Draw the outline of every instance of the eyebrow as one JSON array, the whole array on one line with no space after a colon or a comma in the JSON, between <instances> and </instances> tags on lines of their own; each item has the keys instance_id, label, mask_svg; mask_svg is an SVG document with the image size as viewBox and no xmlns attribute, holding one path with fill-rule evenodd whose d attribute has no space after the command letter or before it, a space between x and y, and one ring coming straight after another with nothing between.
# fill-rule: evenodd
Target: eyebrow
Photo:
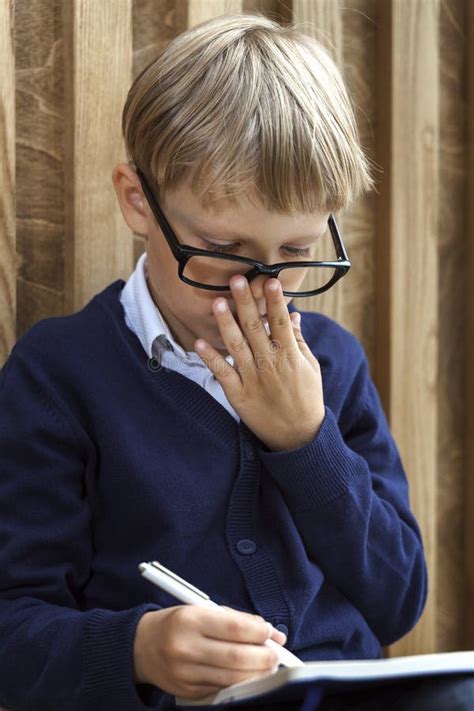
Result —
<instances>
[{"instance_id":1,"label":"eyebrow","mask_svg":"<svg viewBox=\"0 0 474 711\"><path fill-rule=\"evenodd\" d=\"M204 238L213 239L218 239L230 241L237 240L241 240L251 244L255 242L255 238L250 235L236 233L236 232L221 233L201 227L197 223L193 221L193 216L185 214L178 209L176 213L178 220L184 223L186 227ZM328 228L328 219L324 223L322 231L319 233L316 232L309 235L298 236L293 238L286 238L284 242L293 242L302 241L306 243L314 242L324 235Z\"/></svg>"}]
</instances>

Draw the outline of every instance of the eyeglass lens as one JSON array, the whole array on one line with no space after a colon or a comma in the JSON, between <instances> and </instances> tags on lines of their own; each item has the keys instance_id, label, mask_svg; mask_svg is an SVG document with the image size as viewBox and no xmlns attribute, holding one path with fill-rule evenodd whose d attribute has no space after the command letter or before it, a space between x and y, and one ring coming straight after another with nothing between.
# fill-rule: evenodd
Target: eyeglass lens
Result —
<instances>
[{"instance_id":1,"label":"eyeglass lens","mask_svg":"<svg viewBox=\"0 0 474 711\"><path fill-rule=\"evenodd\" d=\"M198 284L217 287L228 287L230 277L238 273L245 274L251 271L252 267L246 263L213 256L193 256L187 261L182 275L187 279ZM282 270L279 275L279 279L282 284L283 290L297 293L322 288L331 281L336 270L332 267L310 267L303 265L299 267L290 266ZM280 262L337 261L337 256L329 229L324 234L312 247L302 249L301 253L294 254L295 246L291 245L283 246Z\"/></svg>"}]
</instances>

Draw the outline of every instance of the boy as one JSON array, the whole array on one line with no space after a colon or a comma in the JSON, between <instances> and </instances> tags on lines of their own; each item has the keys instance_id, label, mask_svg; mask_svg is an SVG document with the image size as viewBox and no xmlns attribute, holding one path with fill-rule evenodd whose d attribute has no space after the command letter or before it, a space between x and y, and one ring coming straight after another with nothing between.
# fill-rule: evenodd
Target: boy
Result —
<instances>
[{"instance_id":1,"label":"boy","mask_svg":"<svg viewBox=\"0 0 474 711\"><path fill-rule=\"evenodd\" d=\"M298 314L291 302L294 295L329 288L349 267L332 214L371 185L366 162L359 146L350 104L336 68L318 44L261 16L221 17L181 34L133 83L124 111L123 128L130 164L119 164L112 173L120 208L130 229L147 237L146 249L127 283L117 279L75 315L40 321L17 343L3 369L0 385L1 516L0 701L16 711L174 709L174 695L197 699L243 679L271 672L278 660L275 652L262 644L268 637L289 647L304 660L378 657L382 647L404 635L420 617L426 595L426 570L418 527L409 509L406 478L358 341L331 320L311 313ZM138 562L156 559L228 607L218 611L182 606L138 575ZM308 265L308 261L335 261L333 268ZM343 708L335 697L324 708Z\"/></svg>"}]
</instances>

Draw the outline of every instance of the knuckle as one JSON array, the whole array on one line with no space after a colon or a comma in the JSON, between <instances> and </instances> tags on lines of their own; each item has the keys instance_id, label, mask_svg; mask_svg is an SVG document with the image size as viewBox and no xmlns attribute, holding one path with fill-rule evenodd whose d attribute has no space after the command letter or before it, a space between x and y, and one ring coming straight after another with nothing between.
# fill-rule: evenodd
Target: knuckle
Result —
<instances>
[{"instance_id":1,"label":"knuckle","mask_svg":"<svg viewBox=\"0 0 474 711\"><path fill-rule=\"evenodd\" d=\"M262 327L262 324L260 319L255 318L251 318L245 322L245 326L247 331L251 333L255 333L259 332Z\"/></svg>"},{"instance_id":2,"label":"knuckle","mask_svg":"<svg viewBox=\"0 0 474 711\"><path fill-rule=\"evenodd\" d=\"M188 605L181 605L178 610L178 616L180 624L192 625L196 623L198 609L196 606Z\"/></svg>"},{"instance_id":3,"label":"knuckle","mask_svg":"<svg viewBox=\"0 0 474 711\"><path fill-rule=\"evenodd\" d=\"M258 634L259 641L263 642L267 640L269 636L269 623L260 616L255 616L256 621L259 626L255 629Z\"/></svg>"},{"instance_id":4,"label":"knuckle","mask_svg":"<svg viewBox=\"0 0 474 711\"><path fill-rule=\"evenodd\" d=\"M284 314L275 314L277 315L270 316L269 319L269 323L270 327L275 327L280 328L285 326L288 322L288 316Z\"/></svg>"},{"instance_id":5,"label":"knuckle","mask_svg":"<svg viewBox=\"0 0 474 711\"><path fill-rule=\"evenodd\" d=\"M229 656L229 661L231 666L235 669L240 669L244 667L246 661L247 655L243 651L238 648L233 647L230 651Z\"/></svg>"},{"instance_id":6,"label":"knuckle","mask_svg":"<svg viewBox=\"0 0 474 711\"><path fill-rule=\"evenodd\" d=\"M271 649L266 649L262 661L265 668L273 668L278 662L278 656L277 652Z\"/></svg>"},{"instance_id":7,"label":"knuckle","mask_svg":"<svg viewBox=\"0 0 474 711\"><path fill-rule=\"evenodd\" d=\"M169 640L168 645L168 655L171 659L178 660L183 659L186 655L187 647L181 643L180 637L174 636ZM177 668L180 669L179 665Z\"/></svg>"},{"instance_id":8,"label":"knuckle","mask_svg":"<svg viewBox=\"0 0 474 711\"><path fill-rule=\"evenodd\" d=\"M241 336L236 336L231 339L231 346L234 351L238 353L245 351L247 346L247 342L246 339Z\"/></svg>"},{"instance_id":9,"label":"knuckle","mask_svg":"<svg viewBox=\"0 0 474 711\"><path fill-rule=\"evenodd\" d=\"M217 367L214 372L217 378L217 375L218 377L223 379L227 379L231 377L234 369L231 366L227 367L224 365Z\"/></svg>"},{"instance_id":10,"label":"knuckle","mask_svg":"<svg viewBox=\"0 0 474 711\"><path fill-rule=\"evenodd\" d=\"M246 629L247 631L247 626L246 622L240 619L234 619L229 622L229 631L232 638L238 641L242 641L245 637Z\"/></svg>"}]
</instances>

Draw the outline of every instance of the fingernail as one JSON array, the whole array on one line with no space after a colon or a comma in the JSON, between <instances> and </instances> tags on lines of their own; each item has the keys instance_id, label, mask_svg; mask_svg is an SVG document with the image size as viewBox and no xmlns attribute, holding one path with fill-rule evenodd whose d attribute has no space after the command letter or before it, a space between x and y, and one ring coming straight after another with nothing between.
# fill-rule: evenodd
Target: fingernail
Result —
<instances>
[{"instance_id":1,"label":"fingernail","mask_svg":"<svg viewBox=\"0 0 474 711\"><path fill-rule=\"evenodd\" d=\"M268 638L270 638L272 636L274 629L271 623L267 622L268 632Z\"/></svg>"},{"instance_id":2,"label":"fingernail","mask_svg":"<svg viewBox=\"0 0 474 711\"><path fill-rule=\"evenodd\" d=\"M300 326L301 319L301 315L298 312L293 312L291 315L291 319L294 326L298 327Z\"/></svg>"},{"instance_id":3,"label":"fingernail","mask_svg":"<svg viewBox=\"0 0 474 711\"><path fill-rule=\"evenodd\" d=\"M238 277L233 280L233 285L238 289L242 289L245 287L246 281L243 277Z\"/></svg>"},{"instance_id":4,"label":"fingernail","mask_svg":"<svg viewBox=\"0 0 474 711\"><path fill-rule=\"evenodd\" d=\"M216 302L215 307L214 307L217 312L221 313L225 312L227 308L227 304L225 300Z\"/></svg>"}]
</instances>

